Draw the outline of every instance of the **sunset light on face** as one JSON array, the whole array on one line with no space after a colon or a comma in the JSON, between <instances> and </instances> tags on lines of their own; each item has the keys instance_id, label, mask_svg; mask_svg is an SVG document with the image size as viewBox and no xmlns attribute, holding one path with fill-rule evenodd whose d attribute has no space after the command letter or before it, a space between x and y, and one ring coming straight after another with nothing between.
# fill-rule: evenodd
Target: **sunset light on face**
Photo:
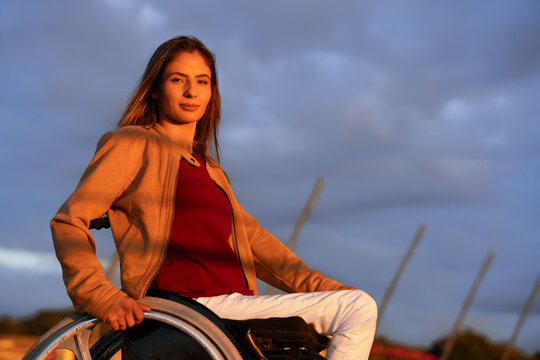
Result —
<instances>
[{"instance_id":1,"label":"sunset light on face","mask_svg":"<svg viewBox=\"0 0 540 360\"><path fill-rule=\"evenodd\" d=\"M205 112L211 97L211 72L203 57L197 52L182 52L174 57L165 68L163 75L159 83L159 90L152 96L156 99L158 106L159 116L159 122L169 122L181 124L191 123L199 121Z\"/></svg>"}]
</instances>

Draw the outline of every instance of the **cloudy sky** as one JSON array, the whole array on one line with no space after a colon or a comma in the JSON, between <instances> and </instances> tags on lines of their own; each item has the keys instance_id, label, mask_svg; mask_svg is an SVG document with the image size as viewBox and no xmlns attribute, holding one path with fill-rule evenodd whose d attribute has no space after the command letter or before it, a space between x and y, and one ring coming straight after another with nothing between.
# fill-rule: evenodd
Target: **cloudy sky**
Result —
<instances>
[{"instance_id":1,"label":"cloudy sky","mask_svg":"<svg viewBox=\"0 0 540 360\"><path fill-rule=\"evenodd\" d=\"M426 345L449 332L484 258L492 249L497 254L464 324L500 342L509 338L522 307L540 272L540 100L540 3L533 1L413 1L248 1L242 2L161 0L30 1L4 0L0 2L0 122L0 156L2 167L0 178L0 315L24 316L42 308L59 308L69 304L52 247L48 222L66 197L71 193L92 155L101 133L113 129L152 52L161 42L180 34L196 35L216 54L223 108L220 136L223 164L242 205L285 242L318 176L327 182L317 207L301 234L296 251L307 263L340 281L367 290L379 303L418 226L425 221L427 230L398 287L379 329L379 334L403 342ZM540 304L537 300L516 345L530 352L540 349ZM106 262L115 248L105 232L97 235L98 256Z\"/></svg>"}]
</instances>

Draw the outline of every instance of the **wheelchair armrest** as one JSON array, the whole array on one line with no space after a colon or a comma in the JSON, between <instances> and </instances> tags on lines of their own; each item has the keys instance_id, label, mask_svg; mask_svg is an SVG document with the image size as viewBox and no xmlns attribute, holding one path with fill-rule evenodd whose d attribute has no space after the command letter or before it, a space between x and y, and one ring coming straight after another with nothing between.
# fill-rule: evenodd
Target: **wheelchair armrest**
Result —
<instances>
[{"instance_id":1,"label":"wheelchair armrest","mask_svg":"<svg viewBox=\"0 0 540 360\"><path fill-rule=\"evenodd\" d=\"M89 225L89 229L92 229L99 230L103 228L110 228L110 222L108 217L107 216L103 216L105 217L98 218L91 220Z\"/></svg>"}]
</instances>

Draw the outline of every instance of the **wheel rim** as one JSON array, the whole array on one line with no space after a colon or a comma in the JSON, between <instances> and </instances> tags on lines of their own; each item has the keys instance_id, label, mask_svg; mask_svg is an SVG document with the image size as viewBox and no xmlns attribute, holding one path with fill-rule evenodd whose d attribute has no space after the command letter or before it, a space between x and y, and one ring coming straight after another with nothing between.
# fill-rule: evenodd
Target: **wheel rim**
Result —
<instances>
[{"instance_id":1,"label":"wheel rim","mask_svg":"<svg viewBox=\"0 0 540 360\"><path fill-rule=\"evenodd\" d=\"M146 297L139 301L153 309L144 313L146 319L150 319L165 323L182 331L194 339L208 352L212 359L229 360L241 360L240 355L228 337L211 321L194 310L184 305L160 298ZM93 329L100 321L86 314L74 313L63 320L42 336L30 349L24 356L22 360L44 360L57 349L67 349L73 352L78 360L92 360L88 346L90 334Z\"/></svg>"}]
</instances>

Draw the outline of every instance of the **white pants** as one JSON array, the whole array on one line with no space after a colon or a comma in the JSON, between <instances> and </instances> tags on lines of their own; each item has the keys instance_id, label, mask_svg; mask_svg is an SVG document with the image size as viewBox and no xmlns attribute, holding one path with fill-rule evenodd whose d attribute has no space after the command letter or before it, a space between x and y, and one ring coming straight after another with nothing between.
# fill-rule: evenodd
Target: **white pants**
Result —
<instances>
[{"instance_id":1,"label":"white pants","mask_svg":"<svg viewBox=\"0 0 540 360\"><path fill-rule=\"evenodd\" d=\"M376 328L377 308L374 300L366 293L360 290L344 290L340 291L331 291L277 295L246 296L236 293L212 297L203 297L196 300L206 306L222 318L241 320L255 318L283 317L300 316L308 323L312 324L316 331L324 335L331 335L332 339L327 352L327 358L332 360L341 359L368 359Z\"/></svg>"}]
</instances>

